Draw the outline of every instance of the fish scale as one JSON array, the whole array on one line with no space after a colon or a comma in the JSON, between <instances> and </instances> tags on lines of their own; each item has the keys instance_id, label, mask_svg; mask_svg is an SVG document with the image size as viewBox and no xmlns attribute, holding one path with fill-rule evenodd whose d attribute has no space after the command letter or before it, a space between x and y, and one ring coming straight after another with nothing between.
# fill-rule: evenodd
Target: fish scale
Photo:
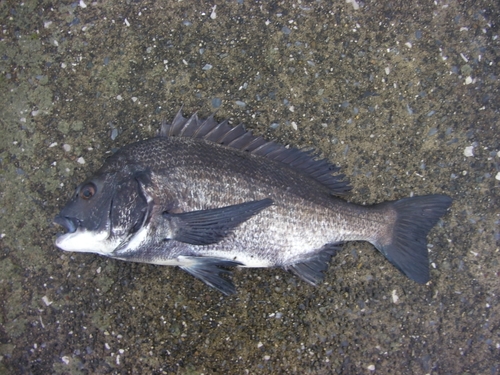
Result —
<instances>
[{"instance_id":1,"label":"fish scale","mask_svg":"<svg viewBox=\"0 0 500 375\"><path fill-rule=\"evenodd\" d=\"M180 111L171 124L163 123L157 137L127 145L108 158L99 170L77 187L73 196L54 221L67 229L56 240L56 245L63 250L95 253L122 260L177 266L227 295L236 292L226 267L279 267L292 272L311 284L316 284L322 280L330 258L339 251L341 243L348 241L367 241L373 244L394 266L411 279L423 284L430 278L426 240L427 234L451 205L451 198L441 194L414 197L367 206L353 204L341 199L351 188L337 166L324 159L318 159L312 150L307 151L289 148L253 135L241 125L232 128L226 121L219 123L211 116L203 120L194 115L185 119Z\"/></svg>"}]
</instances>

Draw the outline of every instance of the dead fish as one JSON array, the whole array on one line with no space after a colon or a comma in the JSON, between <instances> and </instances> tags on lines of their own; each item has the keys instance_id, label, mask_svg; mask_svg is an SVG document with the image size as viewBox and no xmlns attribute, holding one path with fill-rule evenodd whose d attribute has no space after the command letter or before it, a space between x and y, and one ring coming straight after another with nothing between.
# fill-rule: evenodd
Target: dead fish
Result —
<instances>
[{"instance_id":1,"label":"dead fish","mask_svg":"<svg viewBox=\"0 0 500 375\"><path fill-rule=\"evenodd\" d=\"M429 265L426 238L429 231L446 212L452 201L450 197L441 194L412 197L368 206L354 204L341 199L351 188L337 167L312 152L286 147L253 135L241 125L232 128L226 120L218 124L212 116L202 120L195 115L185 119L180 110L171 124L163 123L158 136L125 146L109 157L96 173L77 187L71 199L53 220L67 231L57 237L55 245L65 251L94 253L121 260L177 266L227 295L235 292L235 288L228 276L228 267L280 267L293 273L310 284L317 285L322 279L330 259L339 249L339 245L347 241L369 241L400 271L418 284L429 281Z\"/></svg>"}]
</instances>

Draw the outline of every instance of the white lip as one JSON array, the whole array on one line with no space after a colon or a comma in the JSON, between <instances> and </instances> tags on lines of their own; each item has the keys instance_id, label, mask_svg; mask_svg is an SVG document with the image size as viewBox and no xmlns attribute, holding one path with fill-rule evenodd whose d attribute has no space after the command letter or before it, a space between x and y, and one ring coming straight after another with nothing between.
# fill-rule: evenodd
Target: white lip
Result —
<instances>
[{"instance_id":1,"label":"white lip","mask_svg":"<svg viewBox=\"0 0 500 375\"><path fill-rule=\"evenodd\" d=\"M60 236L56 239L55 244L60 249L65 251L95 253L109 256L119 244L119 240L109 240L109 233L107 229L98 232L96 231L89 231L85 229L79 228L74 232L65 234Z\"/></svg>"}]
</instances>

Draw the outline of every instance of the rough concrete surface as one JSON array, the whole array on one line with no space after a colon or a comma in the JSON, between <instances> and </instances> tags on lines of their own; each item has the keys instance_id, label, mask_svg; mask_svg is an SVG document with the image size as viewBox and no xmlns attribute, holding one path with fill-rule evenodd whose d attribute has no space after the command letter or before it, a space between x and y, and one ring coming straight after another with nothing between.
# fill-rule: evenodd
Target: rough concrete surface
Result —
<instances>
[{"instance_id":1,"label":"rough concrete surface","mask_svg":"<svg viewBox=\"0 0 500 375\"><path fill-rule=\"evenodd\" d=\"M500 113L500 6L497 0L375 1L141 1L0 1L0 373L11 374L500 374L500 227ZM349 199L358 203L374 203L416 194L447 193L455 199L451 210L430 233L431 282L420 286L403 276L367 243L349 243L332 261L323 284L315 289L280 269L235 270L234 277L239 293L227 298L176 268L122 262L95 255L64 253L53 245L56 233L62 229L51 222L76 185L95 170L112 151L128 143L154 135L163 119L171 119L183 104L183 114L217 112L216 117L244 123L257 134L297 147L315 147L323 156L342 166L354 186Z\"/></svg>"}]
</instances>

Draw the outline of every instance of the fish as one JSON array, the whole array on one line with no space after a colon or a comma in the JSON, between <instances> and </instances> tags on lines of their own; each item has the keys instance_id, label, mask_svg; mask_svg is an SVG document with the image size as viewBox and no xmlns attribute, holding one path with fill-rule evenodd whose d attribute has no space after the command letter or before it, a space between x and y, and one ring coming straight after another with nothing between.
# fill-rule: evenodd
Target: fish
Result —
<instances>
[{"instance_id":1,"label":"fish","mask_svg":"<svg viewBox=\"0 0 500 375\"><path fill-rule=\"evenodd\" d=\"M212 115L202 119L196 114L185 118L180 109L171 124L163 121L157 136L127 145L112 154L93 175L77 186L72 196L53 221L66 230L56 236L55 245L63 251L93 253L120 260L178 267L226 295L237 292L230 274L232 268L279 267L296 275L309 284L318 285L323 279L331 259L340 249L342 244L349 241L368 241L399 271L415 282L425 284L430 280L427 235L452 204L452 199L444 194L416 196L370 205L359 205L344 200L351 188L348 180L338 167L312 150L288 147L252 134L242 124L232 127L227 120L218 123Z\"/></svg>"}]
</instances>

